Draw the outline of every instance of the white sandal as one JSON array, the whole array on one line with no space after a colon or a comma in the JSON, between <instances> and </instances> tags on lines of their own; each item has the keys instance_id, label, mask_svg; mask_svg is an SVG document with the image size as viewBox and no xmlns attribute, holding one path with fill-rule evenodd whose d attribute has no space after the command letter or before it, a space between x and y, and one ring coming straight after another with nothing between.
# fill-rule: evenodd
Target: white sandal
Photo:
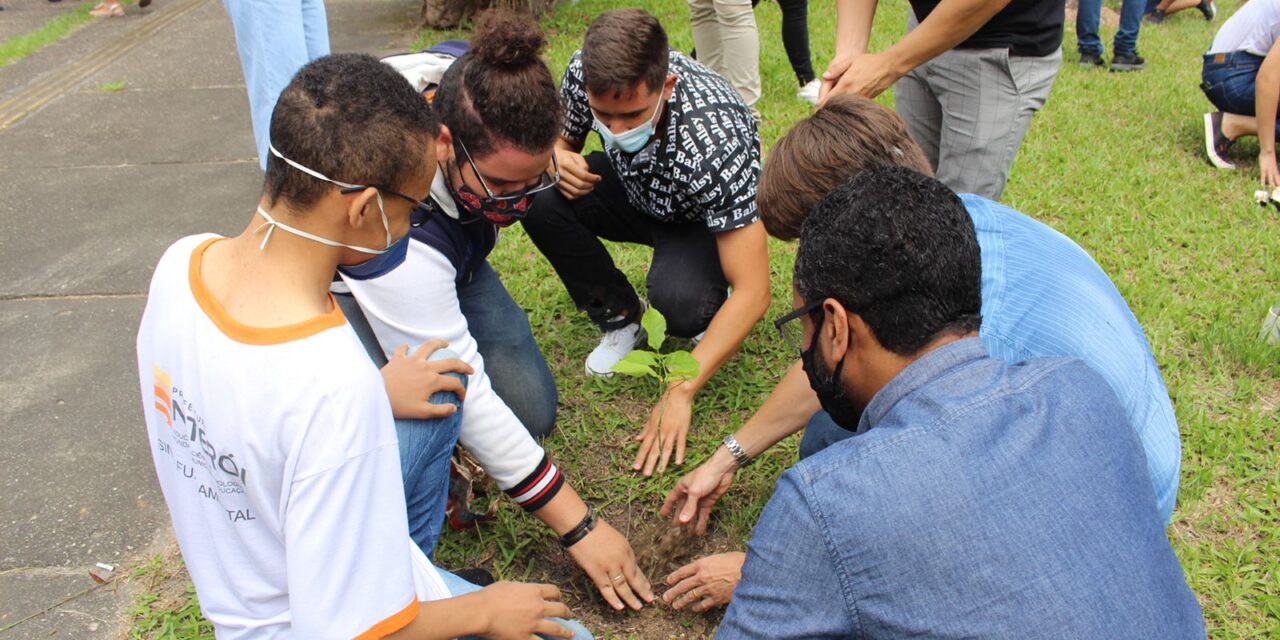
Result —
<instances>
[{"instance_id":1,"label":"white sandal","mask_svg":"<svg viewBox=\"0 0 1280 640\"><path fill-rule=\"evenodd\" d=\"M97 17L118 17L124 15L123 7L117 2L102 2L95 6L88 14Z\"/></svg>"}]
</instances>

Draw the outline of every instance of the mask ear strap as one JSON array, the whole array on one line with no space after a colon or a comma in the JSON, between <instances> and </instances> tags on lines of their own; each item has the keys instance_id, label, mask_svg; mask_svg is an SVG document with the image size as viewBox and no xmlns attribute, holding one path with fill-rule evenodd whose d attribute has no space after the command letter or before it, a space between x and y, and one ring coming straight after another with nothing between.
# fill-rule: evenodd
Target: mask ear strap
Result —
<instances>
[{"instance_id":1,"label":"mask ear strap","mask_svg":"<svg viewBox=\"0 0 1280 640\"><path fill-rule=\"evenodd\" d=\"M255 230L255 233L259 232L263 227L267 227L267 231L260 245L260 251L265 250L277 223L267 214L260 209L259 210L260 214L264 215L267 220Z\"/></svg>"},{"instance_id":2,"label":"mask ear strap","mask_svg":"<svg viewBox=\"0 0 1280 640\"><path fill-rule=\"evenodd\" d=\"M259 226L255 232L260 230L264 227L268 228L267 233L260 245L260 250L264 250L274 230L278 227L287 232L306 239L336 248L345 248L373 255L382 255L387 249L378 250L354 245L347 245L312 234L275 220L270 214L261 207L258 207L257 212L265 218L266 222Z\"/></svg>"},{"instance_id":3,"label":"mask ear strap","mask_svg":"<svg viewBox=\"0 0 1280 640\"><path fill-rule=\"evenodd\" d=\"M360 189L364 186L347 183L333 179L284 156L269 141L269 149L270 153L294 168L317 179L350 189ZM390 248L393 243L389 228L389 221L386 215L383 198L380 190L375 190L378 204L386 236L386 247ZM267 242L272 232L276 226L285 226L276 222L259 207L259 211L270 221L262 226L272 225L263 241L260 249L264 249ZM329 242L314 236L285 227L286 229L313 240L321 241L332 246L345 246ZM361 251L370 252L365 248L351 247Z\"/></svg>"},{"instance_id":4,"label":"mask ear strap","mask_svg":"<svg viewBox=\"0 0 1280 640\"><path fill-rule=\"evenodd\" d=\"M300 164L286 157L277 150L273 145L269 143L269 151L274 155L292 167L304 173L320 180L332 183L345 188L360 188L362 185L356 185L343 182L330 178L319 172Z\"/></svg>"},{"instance_id":5,"label":"mask ear strap","mask_svg":"<svg viewBox=\"0 0 1280 640\"><path fill-rule=\"evenodd\" d=\"M389 221L385 211L384 201L380 190L375 190L375 193L384 228L386 235L386 247L389 249L393 243L389 228Z\"/></svg>"},{"instance_id":6,"label":"mask ear strap","mask_svg":"<svg viewBox=\"0 0 1280 640\"><path fill-rule=\"evenodd\" d=\"M659 99L655 105L655 109L649 120L650 127L656 127L657 125L654 121L657 117L662 107L663 103L668 101L662 98L662 94L660 94Z\"/></svg>"},{"instance_id":7,"label":"mask ear strap","mask_svg":"<svg viewBox=\"0 0 1280 640\"><path fill-rule=\"evenodd\" d=\"M839 388L841 383L840 380L840 376L848 353L846 350L846 353L837 363L832 372L831 384L835 387Z\"/></svg>"}]
</instances>

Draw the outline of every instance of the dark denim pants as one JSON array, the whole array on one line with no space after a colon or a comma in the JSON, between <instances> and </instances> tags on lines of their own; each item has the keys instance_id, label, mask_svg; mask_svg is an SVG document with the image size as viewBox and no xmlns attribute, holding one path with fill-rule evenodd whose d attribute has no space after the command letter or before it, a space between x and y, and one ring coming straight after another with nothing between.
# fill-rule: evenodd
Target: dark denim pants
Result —
<instances>
[{"instance_id":1,"label":"dark denim pants","mask_svg":"<svg viewBox=\"0 0 1280 640\"><path fill-rule=\"evenodd\" d=\"M585 156L590 170L603 178L589 194L570 201L555 188L539 193L522 225L534 243L555 269L577 307L586 312L596 325L607 331L630 323L640 310L640 302L627 277L616 266L601 239L647 245L655 250L646 283L651 304L666 316L669 335L690 338L705 330L728 296L728 283L721 268L715 236L701 223L664 223L632 207L625 188L602 151ZM622 321L610 321L621 314L627 317Z\"/></svg>"},{"instance_id":2,"label":"dark denim pants","mask_svg":"<svg viewBox=\"0 0 1280 640\"><path fill-rule=\"evenodd\" d=\"M458 287L458 298L461 311L467 322L468 329L475 341L494 391L535 438L545 437L554 429L557 413L558 393L553 375L533 336L526 312L513 299L494 270L485 261L473 274L469 282Z\"/></svg>"},{"instance_id":3,"label":"dark denim pants","mask_svg":"<svg viewBox=\"0 0 1280 640\"><path fill-rule=\"evenodd\" d=\"M511 297L492 268L485 262L467 284L458 287L459 303L495 391L536 438L546 436L555 425L558 396L553 376L532 335L526 313ZM462 410L447 418L436 420L396 420L396 426L411 536L428 557L432 557L443 523L450 481L450 460L460 432ZM373 362L380 367L387 362L374 333L352 295L334 295ZM431 403L462 405L452 393L437 393L430 398ZM457 357L453 352L442 348L431 359Z\"/></svg>"},{"instance_id":4,"label":"dark denim pants","mask_svg":"<svg viewBox=\"0 0 1280 640\"><path fill-rule=\"evenodd\" d=\"M1256 116L1256 86L1258 73L1264 58L1245 51L1236 51L1223 54L1207 54L1203 56L1202 84L1201 88L1212 104L1221 111L1239 115ZM1280 119L1277 119L1276 126L1277 136L1280 137Z\"/></svg>"},{"instance_id":5,"label":"dark denim pants","mask_svg":"<svg viewBox=\"0 0 1280 640\"><path fill-rule=\"evenodd\" d=\"M777 0L782 14L782 25L781 32L784 48L792 68L801 87L816 78L811 62L808 27L808 0ZM752 5L754 9L760 0L753 0Z\"/></svg>"},{"instance_id":6,"label":"dark denim pants","mask_svg":"<svg viewBox=\"0 0 1280 640\"><path fill-rule=\"evenodd\" d=\"M462 404L454 393L442 392L431 395L429 401L434 404L453 404L460 409L448 418L429 420L395 419L410 536L426 555L431 558L443 524L450 481L451 457L458 438L462 417ZM387 360L369 324L352 296L339 294L334 296L355 332L376 366L381 368ZM432 360L457 357L454 353L445 348L433 353ZM447 374L458 378L466 384L467 378L460 374Z\"/></svg>"},{"instance_id":7,"label":"dark denim pants","mask_svg":"<svg viewBox=\"0 0 1280 640\"><path fill-rule=\"evenodd\" d=\"M1105 51L1098 32L1102 5L1102 0L1079 0L1076 27L1078 49L1081 54L1092 53L1101 56ZM1147 9L1148 0L1122 0L1119 27L1113 42L1113 54L1136 54L1137 42L1142 18Z\"/></svg>"}]
</instances>

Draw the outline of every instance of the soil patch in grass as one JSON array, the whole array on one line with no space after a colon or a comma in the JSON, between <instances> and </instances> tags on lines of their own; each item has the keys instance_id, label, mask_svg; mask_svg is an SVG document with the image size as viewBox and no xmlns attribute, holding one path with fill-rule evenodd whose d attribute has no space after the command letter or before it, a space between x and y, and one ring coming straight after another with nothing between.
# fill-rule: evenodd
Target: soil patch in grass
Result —
<instances>
[{"instance_id":1,"label":"soil patch in grass","mask_svg":"<svg viewBox=\"0 0 1280 640\"><path fill-rule=\"evenodd\" d=\"M688 535L683 529L670 527L669 521L653 519L631 524L630 538L639 566L649 578L657 598L653 604L638 612L615 613L603 600L598 592L568 555L553 547L548 547L535 555L533 564L544 570L539 578L560 586L565 601L580 622L600 638L689 639L712 638L725 610L719 609L704 614L674 610L662 601L661 595L668 587L665 581L667 575L686 563L707 555L741 549L719 531L712 531L702 537ZM606 520L624 526L625 510L617 507L605 513Z\"/></svg>"}]
</instances>

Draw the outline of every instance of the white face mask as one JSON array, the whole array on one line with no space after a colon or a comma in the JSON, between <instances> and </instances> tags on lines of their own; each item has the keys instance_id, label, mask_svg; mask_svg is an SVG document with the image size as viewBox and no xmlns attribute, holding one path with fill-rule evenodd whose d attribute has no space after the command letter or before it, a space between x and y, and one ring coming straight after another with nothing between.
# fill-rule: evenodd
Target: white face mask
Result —
<instances>
[{"instance_id":1,"label":"white face mask","mask_svg":"<svg viewBox=\"0 0 1280 640\"><path fill-rule=\"evenodd\" d=\"M381 255L392 248L393 243L381 193L377 192L376 197L386 235L386 248L377 249L345 244L318 236L277 221L260 206L256 210L267 221L258 228L259 232L263 227L269 227L260 246L260 250L265 249L273 231L278 228L297 236L336 248L345 248L372 255ZM361 185L350 184L335 180L300 164L282 155L274 146L269 144L269 152L294 168L320 180L326 181L344 188L362 188Z\"/></svg>"}]
</instances>

